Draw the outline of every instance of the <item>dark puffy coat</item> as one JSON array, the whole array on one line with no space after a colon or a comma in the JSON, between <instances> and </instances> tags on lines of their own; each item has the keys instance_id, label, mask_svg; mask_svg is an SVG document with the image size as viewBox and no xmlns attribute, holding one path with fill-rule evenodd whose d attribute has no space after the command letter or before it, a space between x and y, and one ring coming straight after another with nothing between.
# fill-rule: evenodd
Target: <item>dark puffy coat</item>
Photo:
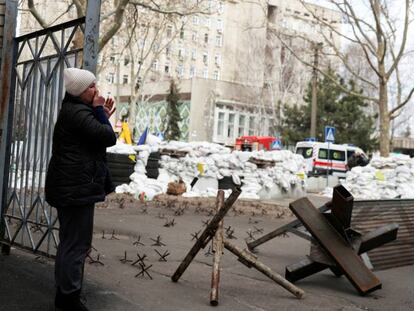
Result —
<instances>
[{"instance_id":1,"label":"dark puffy coat","mask_svg":"<svg viewBox=\"0 0 414 311\"><path fill-rule=\"evenodd\" d=\"M113 189L106 163L106 147L116 144L116 135L109 124L101 124L95 116L93 107L66 93L54 130L52 155L47 172L45 190L46 201L53 207L83 206L104 200L106 194L114 190Z\"/></svg>"}]
</instances>

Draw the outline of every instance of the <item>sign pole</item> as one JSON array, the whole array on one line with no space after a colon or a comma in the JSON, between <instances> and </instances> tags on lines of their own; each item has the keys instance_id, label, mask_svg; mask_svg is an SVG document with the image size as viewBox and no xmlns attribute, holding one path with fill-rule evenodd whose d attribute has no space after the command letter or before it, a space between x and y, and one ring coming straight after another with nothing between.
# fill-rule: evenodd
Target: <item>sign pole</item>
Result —
<instances>
[{"instance_id":1,"label":"sign pole","mask_svg":"<svg viewBox=\"0 0 414 311\"><path fill-rule=\"evenodd\" d=\"M326 187L330 186L329 185L329 181L328 183L329 177L329 173L330 169L329 165L330 163L332 167L332 159L330 162L330 143L328 140L328 145L327 158L327 162L328 166L327 164L326 175Z\"/></svg>"}]
</instances>

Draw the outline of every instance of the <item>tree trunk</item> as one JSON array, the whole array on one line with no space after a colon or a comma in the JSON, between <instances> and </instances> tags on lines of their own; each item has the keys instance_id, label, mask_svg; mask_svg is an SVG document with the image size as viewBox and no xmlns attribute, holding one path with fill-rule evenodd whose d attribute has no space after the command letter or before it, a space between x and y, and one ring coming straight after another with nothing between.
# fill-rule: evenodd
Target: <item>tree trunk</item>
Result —
<instances>
[{"instance_id":1,"label":"tree trunk","mask_svg":"<svg viewBox=\"0 0 414 311\"><path fill-rule=\"evenodd\" d=\"M380 80L379 87L379 99L378 103L379 107L380 132L380 139L379 143L380 147L380 155L383 157L388 157L390 150L390 118L388 112L388 95L387 84Z\"/></svg>"}]
</instances>

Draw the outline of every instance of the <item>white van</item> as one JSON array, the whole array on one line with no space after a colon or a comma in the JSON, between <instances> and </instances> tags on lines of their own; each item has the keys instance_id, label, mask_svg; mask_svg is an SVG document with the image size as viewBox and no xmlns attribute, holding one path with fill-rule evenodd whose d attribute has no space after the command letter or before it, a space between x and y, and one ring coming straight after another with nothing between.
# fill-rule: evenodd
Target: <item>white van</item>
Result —
<instances>
[{"instance_id":1,"label":"white van","mask_svg":"<svg viewBox=\"0 0 414 311\"><path fill-rule=\"evenodd\" d=\"M355 146L334 144L333 143L315 142L302 141L296 144L295 153L300 154L305 158L307 174L311 176L327 174L327 169L332 174L341 177L345 177L346 171L348 170L347 163L349 158L357 151L363 154L365 153L359 148ZM329 149L329 156L328 153L328 147Z\"/></svg>"}]
</instances>

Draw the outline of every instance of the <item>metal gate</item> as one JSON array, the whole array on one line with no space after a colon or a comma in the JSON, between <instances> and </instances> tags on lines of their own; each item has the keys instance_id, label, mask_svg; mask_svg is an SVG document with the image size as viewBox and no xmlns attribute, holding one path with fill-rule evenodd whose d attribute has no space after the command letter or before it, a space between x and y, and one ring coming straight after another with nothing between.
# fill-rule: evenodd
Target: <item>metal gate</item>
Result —
<instances>
[{"instance_id":1,"label":"metal gate","mask_svg":"<svg viewBox=\"0 0 414 311\"><path fill-rule=\"evenodd\" d=\"M45 176L51 153L53 130L64 94L63 70L68 67L82 67L95 72L97 57L97 42L99 30L100 1L88 1L87 16L29 34L14 38L13 43L13 54L8 106L8 115L6 136L3 129L2 143L6 146L4 154L0 154L1 159L4 155L2 210L0 226L3 232L0 238L4 248L9 249L13 245L47 256L54 256L58 242L57 227L57 212L45 202L44 193ZM84 37L84 49L73 47L74 40Z\"/></svg>"}]
</instances>

